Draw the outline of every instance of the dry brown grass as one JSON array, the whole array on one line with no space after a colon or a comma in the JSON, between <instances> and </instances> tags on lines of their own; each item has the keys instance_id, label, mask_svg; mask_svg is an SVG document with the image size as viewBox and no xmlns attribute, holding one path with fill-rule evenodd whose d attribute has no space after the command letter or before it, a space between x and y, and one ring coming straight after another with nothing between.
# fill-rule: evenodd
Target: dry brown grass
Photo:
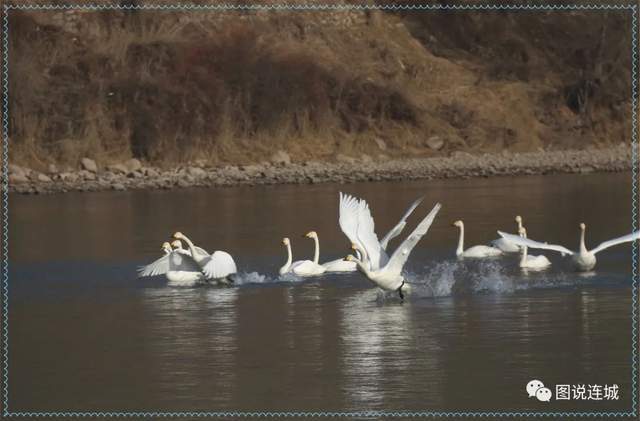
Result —
<instances>
[{"instance_id":1,"label":"dry brown grass","mask_svg":"<svg viewBox=\"0 0 640 421\"><path fill-rule=\"evenodd\" d=\"M162 164L203 159L210 162L259 162L279 148L290 151L295 158L320 159L339 153L404 155L431 154L424 141L433 135L445 139L444 153L460 149L483 151L502 149L530 150L540 147L571 147L620 141L629 138L629 33L622 14L597 15L584 12L562 18L562 14L455 13L447 12L362 15L362 23L334 24L335 13L274 13L259 19L243 12L221 16L194 12L87 12L79 15L76 27L69 29L53 19L53 13L11 12L10 66L11 160L37 167L52 162L75 165L82 156L94 157L104 164L133 156ZM375 138L383 139L389 148L378 150Z\"/></svg>"},{"instance_id":2,"label":"dry brown grass","mask_svg":"<svg viewBox=\"0 0 640 421\"><path fill-rule=\"evenodd\" d=\"M16 13L12 18L12 27L18 27L12 38L13 55L11 84L13 117L12 136L16 141L11 155L40 164L50 160L73 164L82 156L100 157L104 161L133 156L159 162L201 159L212 161L253 161L277 147L286 148L293 143L303 144L297 149L304 153L319 152L329 154L333 148L318 147L321 141L366 132L389 122L418 125L418 109L399 89L379 85L352 72L345 66L291 41L282 41L263 26L233 21L217 27L185 33L185 22L174 18L162 18L153 13L117 20L113 12L102 16L91 32L100 42L72 37L56 26L40 26L26 13Z\"/></svg>"}]
</instances>

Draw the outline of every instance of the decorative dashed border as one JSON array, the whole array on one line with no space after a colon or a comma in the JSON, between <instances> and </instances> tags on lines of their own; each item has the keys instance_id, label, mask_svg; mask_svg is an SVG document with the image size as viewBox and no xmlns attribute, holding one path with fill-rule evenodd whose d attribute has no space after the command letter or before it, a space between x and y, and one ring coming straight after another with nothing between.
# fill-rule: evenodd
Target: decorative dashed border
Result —
<instances>
[{"instance_id":1,"label":"decorative dashed border","mask_svg":"<svg viewBox=\"0 0 640 421\"><path fill-rule=\"evenodd\" d=\"M629 412L581 412L493 411L359 411L343 412L337 411L245 412L241 411L161 412L142 411L118 412L10 412L8 404L9 378L8 366L9 360L9 331L8 312L9 308L8 251L8 192L9 188L8 173L8 138L9 120L8 51L9 27L8 16L10 10L131 10L200 10L204 11L253 10L280 11L284 10L313 11L392 10L481 10L539 11L544 10L628 10L632 16L632 166L632 231L637 230L638 220L638 141L638 118L637 114L638 98L638 5L633 3L627 4L414 4L390 4L386 5L364 4L250 4L163 4L157 5L151 4L122 6L111 4L48 4L30 4L4 5L2 24L3 45L2 64L3 109L2 176L2 271L2 334L3 356L2 367L3 417L37 418L42 417L76 417L87 418L110 417L263 417L478 417L631 417L638 418L637 378L638 374L638 272L637 259L638 247L635 241L632 245L632 358L631 364L632 388L632 406Z\"/></svg>"}]
</instances>

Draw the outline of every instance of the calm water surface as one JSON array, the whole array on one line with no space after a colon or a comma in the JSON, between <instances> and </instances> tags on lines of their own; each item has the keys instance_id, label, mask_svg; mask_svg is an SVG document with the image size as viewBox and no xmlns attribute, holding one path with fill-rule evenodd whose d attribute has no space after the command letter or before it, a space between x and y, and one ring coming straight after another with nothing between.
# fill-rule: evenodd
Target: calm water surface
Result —
<instances>
[{"instance_id":1,"label":"calm water surface","mask_svg":"<svg viewBox=\"0 0 640 421\"><path fill-rule=\"evenodd\" d=\"M69 194L40 197L10 196L10 358L9 407L11 411L380 410L631 410L631 245L618 246L599 254L596 273L577 275L559 255L548 253L554 267L543 273L521 274L515 256L479 263L457 262L454 255L458 231L450 225L456 218L466 221L466 245L482 244L496 237L496 229L515 231L514 215L522 214L530 237L577 248L579 221L587 223L587 241L590 246L631 231L631 182L629 173L604 175L574 175L444 181L183 190L172 192L120 192ZM403 303L374 289L359 273L303 280L277 278L277 270L286 260L280 238L290 236L296 259L312 256L312 242L300 236L313 228L319 233L322 261L344 256L350 246L337 225L338 190L356 194L370 202L379 236L393 225L411 200L425 194L425 202L412 216L402 239L438 200L444 205L432 228L415 249L406 268L408 280L420 284L415 295ZM136 280L135 267L158 258L160 244L178 229L209 250L223 249L234 255L242 273L239 287L222 289L213 287L171 288L163 277ZM555 384L618 384L621 392L619 401L554 401L545 403L527 398L524 387L534 377L552 389Z\"/></svg>"}]
</instances>

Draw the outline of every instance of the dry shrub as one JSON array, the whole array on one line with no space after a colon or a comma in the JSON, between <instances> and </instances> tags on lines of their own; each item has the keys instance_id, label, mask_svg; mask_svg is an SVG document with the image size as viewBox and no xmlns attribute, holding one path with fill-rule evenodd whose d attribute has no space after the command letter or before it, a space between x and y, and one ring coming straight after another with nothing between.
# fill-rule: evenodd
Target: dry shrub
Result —
<instances>
[{"instance_id":1,"label":"dry shrub","mask_svg":"<svg viewBox=\"0 0 640 421\"><path fill-rule=\"evenodd\" d=\"M22 23L25 39L13 38L15 60L12 64L12 137L24 145L30 143L40 148L35 154L73 163L83 155L116 159L131 156L157 161L178 161L199 158L214 160L235 159L239 156L257 159L274 146L286 147L288 142L313 143L316 139L337 138L391 124L418 125L418 110L398 88L377 85L298 43L279 39L263 27L250 23L229 22L216 30L184 34L175 30L177 19L171 19L162 24L153 23L149 17L123 18L111 13L101 18L111 24L95 31L98 40L107 39L94 50L92 40L69 42L70 35L52 25L45 36L41 36L42 29L27 16L15 14Z\"/></svg>"}]
</instances>

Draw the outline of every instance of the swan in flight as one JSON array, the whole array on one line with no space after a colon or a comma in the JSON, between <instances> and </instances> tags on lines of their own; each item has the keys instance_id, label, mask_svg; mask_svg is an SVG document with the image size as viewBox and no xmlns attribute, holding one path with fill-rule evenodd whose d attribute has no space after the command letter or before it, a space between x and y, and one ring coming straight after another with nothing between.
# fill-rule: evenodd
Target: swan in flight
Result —
<instances>
[{"instance_id":1,"label":"swan in flight","mask_svg":"<svg viewBox=\"0 0 640 421\"><path fill-rule=\"evenodd\" d=\"M455 226L459 228L459 236L458 245L456 251L456 256L459 258L478 258L493 257L498 256L502 254L501 250L497 248L483 245L477 245L464 250L464 225L463 221L459 220L453 223L452 226Z\"/></svg>"},{"instance_id":2,"label":"swan in flight","mask_svg":"<svg viewBox=\"0 0 640 421\"><path fill-rule=\"evenodd\" d=\"M510 234L504 233L498 230L498 234L502 237L514 243L531 248L535 248L551 250L559 252L565 255L570 255L574 266L580 271L589 271L595 267L596 263L596 254L601 251L613 246L624 243L635 241L640 239L640 230L627 235L603 242L591 250L587 250L585 243L585 237L586 225L582 222L580 225L581 235L580 233L579 251L572 251L560 245L554 245L540 242Z\"/></svg>"},{"instance_id":3,"label":"swan in flight","mask_svg":"<svg viewBox=\"0 0 640 421\"><path fill-rule=\"evenodd\" d=\"M423 201L424 197L421 197L413 202L396 225L392 228L387 233L379 242L380 247L384 252L387 249L389 242L400 234L406 225L406 220L413 212L419 204ZM344 258L340 258L323 264L327 272L353 272L358 270L355 261L349 261ZM340 225L344 232L351 231L353 236L353 229L348 226L348 223L345 224L345 217L348 221L348 217L344 216L344 212L348 209L350 205L356 205L360 203L356 198L340 193L340 206L339 219ZM355 251L357 259L362 260L362 256L357 248ZM352 238L347 233L347 237Z\"/></svg>"},{"instance_id":4,"label":"swan in flight","mask_svg":"<svg viewBox=\"0 0 640 421\"><path fill-rule=\"evenodd\" d=\"M527 247L525 244L523 247L523 252L519 264L520 267L524 269L544 269L550 266L552 264L547 257L543 255L534 256L528 255L527 251ZM526 229L524 227L520 227L518 232L522 238L526 239L527 237Z\"/></svg>"},{"instance_id":5,"label":"swan in flight","mask_svg":"<svg viewBox=\"0 0 640 421\"><path fill-rule=\"evenodd\" d=\"M349 261L354 261L360 271L364 273L366 277L381 289L389 291L397 291L402 301L405 293L410 293L410 286L406 283L402 273L403 268L412 250L423 236L426 234L434 219L441 207L441 203L437 203L431 211L417 226L413 231L397 248L385 264L377 269L372 269L371 262L366 248L362 248L359 244L368 244L364 241L354 242L352 247L362 253L363 261L352 255L345 257ZM373 221L370 214L369 209L365 202L361 200L361 204L357 218L356 235L358 239L370 237L375 237Z\"/></svg>"},{"instance_id":6,"label":"swan in flight","mask_svg":"<svg viewBox=\"0 0 640 421\"><path fill-rule=\"evenodd\" d=\"M412 203L398 223L379 241L374 229L374 222L370 210L366 201L344 193L340 192L339 215L339 224L342 231L352 243L358 246L357 251L366 250L367 256L366 263L370 265L372 269L378 269L389 260L386 250L389 242L400 234L406 225L406 220L413 212L419 204L423 201L424 197L418 199ZM366 223L371 225L371 229L364 233L362 238L358 238L356 231L360 208L364 208L364 219Z\"/></svg>"},{"instance_id":7,"label":"swan in flight","mask_svg":"<svg viewBox=\"0 0 640 421\"><path fill-rule=\"evenodd\" d=\"M205 276L200 267L192 257L183 250L176 249L172 250L171 246L167 241L161 246L165 254L155 261L138 269L138 277L165 275L169 282L176 285L192 284L204 280Z\"/></svg>"},{"instance_id":8,"label":"swan in flight","mask_svg":"<svg viewBox=\"0 0 640 421\"><path fill-rule=\"evenodd\" d=\"M208 280L213 280L221 284L230 284L234 282L233 278L237 271L237 267L231 255L224 251L216 251L210 255L202 249L198 248L192 243L190 239L180 232L176 232L172 237L177 240L182 240L186 242L189 250L194 261L197 263Z\"/></svg>"},{"instance_id":9,"label":"swan in flight","mask_svg":"<svg viewBox=\"0 0 640 421\"><path fill-rule=\"evenodd\" d=\"M521 249L521 247L502 237L494 240L490 243L492 247L497 248L506 253L512 253L519 252ZM522 217L519 215L514 218L517 224L517 232L519 233L521 228L523 227L522 222Z\"/></svg>"},{"instance_id":10,"label":"swan in flight","mask_svg":"<svg viewBox=\"0 0 640 421\"><path fill-rule=\"evenodd\" d=\"M282 244L286 247L287 253L287 260L285 264L280 268L279 273L281 275L292 272L293 267L298 265L304 261L298 261L292 262L292 253L291 246L289 238L285 237L282 241Z\"/></svg>"},{"instance_id":11,"label":"swan in flight","mask_svg":"<svg viewBox=\"0 0 640 421\"><path fill-rule=\"evenodd\" d=\"M304 237L313 239L315 244L314 256L313 261L307 260L296 262L298 264L292 265L291 270L296 275L303 277L310 276L314 276L322 274L326 271L325 267L319 264L319 241L317 233L315 231L311 231L304 235Z\"/></svg>"}]
</instances>

